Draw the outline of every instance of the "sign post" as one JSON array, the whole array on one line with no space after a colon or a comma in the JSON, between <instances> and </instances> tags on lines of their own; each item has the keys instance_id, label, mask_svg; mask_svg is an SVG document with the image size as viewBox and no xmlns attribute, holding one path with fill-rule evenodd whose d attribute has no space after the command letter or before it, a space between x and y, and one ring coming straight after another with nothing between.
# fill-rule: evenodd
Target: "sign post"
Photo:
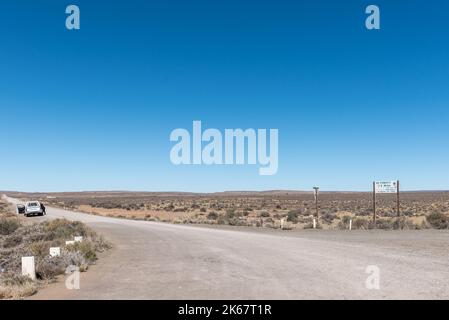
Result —
<instances>
[{"instance_id":1,"label":"sign post","mask_svg":"<svg viewBox=\"0 0 449 320\"><path fill-rule=\"evenodd\" d=\"M400 183L398 179L397 182L397 216L399 217L401 216L400 205Z\"/></svg>"},{"instance_id":2,"label":"sign post","mask_svg":"<svg viewBox=\"0 0 449 320\"><path fill-rule=\"evenodd\" d=\"M373 182L373 221L375 227L376 225L376 182Z\"/></svg>"},{"instance_id":3,"label":"sign post","mask_svg":"<svg viewBox=\"0 0 449 320\"><path fill-rule=\"evenodd\" d=\"M373 219L375 225L376 222L376 194L379 193L396 193L396 206L397 216L400 217L400 197L399 180L395 180L397 181L377 181L373 182L373 215L374 213Z\"/></svg>"},{"instance_id":4,"label":"sign post","mask_svg":"<svg viewBox=\"0 0 449 320\"><path fill-rule=\"evenodd\" d=\"M318 199L319 187L313 187L314 191L315 205L316 213L316 217L318 220L319 216L318 203Z\"/></svg>"}]
</instances>

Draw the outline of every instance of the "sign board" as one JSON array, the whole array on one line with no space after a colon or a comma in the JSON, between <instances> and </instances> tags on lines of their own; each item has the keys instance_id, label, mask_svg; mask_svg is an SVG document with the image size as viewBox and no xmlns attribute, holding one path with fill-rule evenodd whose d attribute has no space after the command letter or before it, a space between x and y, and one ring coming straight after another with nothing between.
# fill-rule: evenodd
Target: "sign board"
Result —
<instances>
[{"instance_id":1,"label":"sign board","mask_svg":"<svg viewBox=\"0 0 449 320\"><path fill-rule=\"evenodd\" d=\"M35 265L35 261L34 256L29 256L31 257L22 257L22 276L26 276L34 280L36 279Z\"/></svg>"},{"instance_id":2,"label":"sign board","mask_svg":"<svg viewBox=\"0 0 449 320\"><path fill-rule=\"evenodd\" d=\"M49 253L51 257L55 257L60 256L61 250L60 252L60 247L50 247L49 252Z\"/></svg>"},{"instance_id":3,"label":"sign board","mask_svg":"<svg viewBox=\"0 0 449 320\"><path fill-rule=\"evenodd\" d=\"M319 188L317 187L312 188L314 189L314 198L316 202L317 200L318 195L319 191Z\"/></svg>"},{"instance_id":4,"label":"sign board","mask_svg":"<svg viewBox=\"0 0 449 320\"><path fill-rule=\"evenodd\" d=\"M398 189L397 181L376 181L375 184L375 193L397 193Z\"/></svg>"}]
</instances>

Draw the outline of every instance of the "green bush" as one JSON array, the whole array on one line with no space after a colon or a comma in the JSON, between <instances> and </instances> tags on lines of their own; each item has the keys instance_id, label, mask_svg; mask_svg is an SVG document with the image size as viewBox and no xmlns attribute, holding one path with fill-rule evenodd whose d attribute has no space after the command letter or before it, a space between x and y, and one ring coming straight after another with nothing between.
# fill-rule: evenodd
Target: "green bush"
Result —
<instances>
[{"instance_id":1,"label":"green bush","mask_svg":"<svg viewBox=\"0 0 449 320\"><path fill-rule=\"evenodd\" d=\"M321 217L325 222L330 224L330 222L331 224L336 217L336 214L332 212L325 212L325 213L321 215Z\"/></svg>"},{"instance_id":2,"label":"green bush","mask_svg":"<svg viewBox=\"0 0 449 320\"><path fill-rule=\"evenodd\" d=\"M229 219L233 218L237 216L235 209L227 209L226 212L226 217Z\"/></svg>"},{"instance_id":3,"label":"green bush","mask_svg":"<svg viewBox=\"0 0 449 320\"><path fill-rule=\"evenodd\" d=\"M268 211L262 211L261 213L260 211L259 217L270 217L270 215Z\"/></svg>"},{"instance_id":4,"label":"green bush","mask_svg":"<svg viewBox=\"0 0 449 320\"><path fill-rule=\"evenodd\" d=\"M298 217L299 211L297 210L292 210L287 213L287 221L294 223L297 223L298 221Z\"/></svg>"},{"instance_id":5,"label":"green bush","mask_svg":"<svg viewBox=\"0 0 449 320\"><path fill-rule=\"evenodd\" d=\"M88 230L86 226L82 223L78 221L69 221L65 219L54 219L56 220L49 221L44 223L44 231L47 233L46 240L61 239L66 239L71 238L74 236L82 236L84 237L88 235Z\"/></svg>"},{"instance_id":6,"label":"green bush","mask_svg":"<svg viewBox=\"0 0 449 320\"><path fill-rule=\"evenodd\" d=\"M377 229L388 230L392 230L393 228L393 220L388 218L385 218L381 219L377 219L376 222L376 227ZM374 225L374 224L371 220L369 223L369 227L367 228L372 229Z\"/></svg>"},{"instance_id":7,"label":"green bush","mask_svg":"<svg viewBox=\"0 0 449 320\"><path fill-rule=\"evenodd\" d=\"M346 215L342 217L342 223L346 225L347 223L349 226L350 219L351 221L351 216L347 215Z\"/></svg>"},{"instance_id":8,"label":"green bush","mask_svg":"<svg viewBox=\"0 0 449 320\"><path fill-rule=\"evenodd\" d=\"M218 214L216 212L212 211L208 214L207 218L210 220L216 220L218 218Z\"/></svg>"},{"instance_id":9,"label":"green bush","mask_svg":"<svg viewBox=\"0 0 449 320\"><path fill-rule=\"evenodd\" d=\"M440 213L431 213L433 214L429 214L426 218L427 222L434 228L439 229L448 229L449 227L449 218L446 214Z\"/></svg>"},{"instance_id":10,"label":"green bush","mask_svg":"<svg viewBox=\"0 0 449 320\"><path fill-rule=\"evenodd\" d=\"M94 262L97 258L95 245L90 241L86 240L81 241L83 242L77 242L74 244L66 247L67 251L78 252L82 253L81 254L88 263L90 263Z\"/></svg>"},{"instance_id":11,"label":"green bush","mask_svg":"<svg viewBox=\"0 0 449 320\"><path fill-rule=\"evenodd\" d=\"M15 232L20 226L20 224L18 220L14 218L1 218L0 221L0 235L9 235Z\"/></svg>"},{"instance_id":12,"label":"green bush","mask_svg":"<svg viewBox=\"0 0 449 320\"><path fill-rule=\"evenodd\" d=\"M370 221L367 219L358 217L353 220L353 228L355 229L359 229L366 230L370 228Z\"/></svg>"}]
</instances>

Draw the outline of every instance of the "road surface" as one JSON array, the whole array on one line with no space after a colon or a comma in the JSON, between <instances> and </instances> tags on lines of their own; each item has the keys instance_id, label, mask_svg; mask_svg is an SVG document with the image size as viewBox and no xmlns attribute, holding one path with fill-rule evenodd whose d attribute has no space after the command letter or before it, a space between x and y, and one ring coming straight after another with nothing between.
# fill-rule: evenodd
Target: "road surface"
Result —
<instances>
[{"instance_id":1,"label":"road surface","mask_svg":"<svg viewBox=\"0 0 449 320\"><path fill-rule=\"evenodd\" d=\"M46 217L33 219L65 218L84 222L101 234L114 245L113 249L101 256L98 263L81 276L81 290L66 290L63 279L39 291L32 299L431 299L449 299L449 232L432 230L420 231L279 231L245 228L213 228L119 219L84 214L48 207ZM375 289L378 278L379 289Z\"/></svg>"}]
</instances>

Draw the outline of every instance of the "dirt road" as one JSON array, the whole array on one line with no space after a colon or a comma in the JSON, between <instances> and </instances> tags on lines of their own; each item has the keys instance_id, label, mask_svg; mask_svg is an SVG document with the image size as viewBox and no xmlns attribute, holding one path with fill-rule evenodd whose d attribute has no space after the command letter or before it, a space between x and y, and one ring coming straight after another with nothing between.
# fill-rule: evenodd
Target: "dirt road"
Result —
<instances>
[{"instance_id":1,"label":"dirt road","mask_svg":"<svg viewBox=\"0 0 449 320\"><path fill-rule=\"evenodd\" d=\"M86 273L81 274L81 290L67 290L62 280L42 290L32 299L377 299L449 299L449 232L445 231L293 231L256 230L247 228L230 229L201 227L107 218L47 207L47 217L31 219L65 218L85 222L113 243L114 248L106 254ZM366 282L370 274L366 272L368 265L379 269L379 289L367 289Z\"/></svg>"}]
</instances>

